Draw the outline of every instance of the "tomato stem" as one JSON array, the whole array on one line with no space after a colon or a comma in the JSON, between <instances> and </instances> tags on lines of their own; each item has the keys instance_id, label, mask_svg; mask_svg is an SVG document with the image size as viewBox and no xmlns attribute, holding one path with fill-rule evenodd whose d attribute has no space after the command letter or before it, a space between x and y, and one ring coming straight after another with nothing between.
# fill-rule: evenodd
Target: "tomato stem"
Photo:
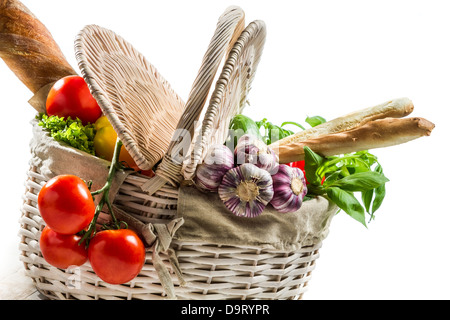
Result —
<instances>
[{"instance_id":1,"label":"tomato stem","mask_svg":"<svg viewBox=\"0 0 450 320\"><path fill-rule=\"evenodd\" d=\"M106 203L115 227L118 229L120 228L120 224L115 216L109 197L109 192L112 185L113 181L116 171L121 170L123 166L119 161L120 151L123 144L119 138L117 138L113 156L109 170L107 179L103 187L95 191L91 192L92 197L93 196L101 194L101 198L96 208L94 216L87 230L84 234L80 241L80 245L84 240L87 246L90 238L95 234L97 221L99 215Z\"/></svg>"}]
</instances>

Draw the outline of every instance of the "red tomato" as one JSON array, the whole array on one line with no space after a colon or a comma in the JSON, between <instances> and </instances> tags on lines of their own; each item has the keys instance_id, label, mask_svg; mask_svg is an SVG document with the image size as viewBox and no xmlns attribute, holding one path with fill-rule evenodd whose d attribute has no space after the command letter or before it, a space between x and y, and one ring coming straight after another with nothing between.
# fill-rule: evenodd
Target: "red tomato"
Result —
<instances>
[{"instance_id":1,"label":"red tomato","mask_svg":"<svg viewBox=\"0 0 450 320\"><path fill-rule=\"evenodd\" d=\"M309 183L306 178L305 167L305 161L303 160L301 161L293 162L289 164L291 167L295 167L301 169L305 177L306 184L310 184ZM321 183L322 184L324 183L325 179L325 177L323 177Z\"/></svg>"},{"instance_id":2,"label":"red tomato","mask_svg":"<svg viewBox=\"0 0 450 320\"><path fill-rule=\"evenodd\" d=\"M104 281L111 284L122 284L130 281L138 275L142 268L145 262L145 248L143 243L134 231L127 229L121 229L117 230L106 230L98 232L89 242L88 255L91 266L95 273Z\"/></svg>"},{"instance_id":3,"label":"red tomato","mask_svg":"<svg viewBox=\"0 0 450 320\"><path fill-rule=\"evenodd\" d=\"M73 175L60 175L51 179L43 186L38 195L38 206L41 215L46 224L54 231L63 234L75 234L87 227L93 218L95 213L95 204L86 183L78 177Z\"/></svg>"},{"instance_id":4,"label":"red tomato","mask_svg":"<svg viewBox=\"0 0 450 320\"><path fill-rule=\"evenodd\" d=\"M91 94L89 89L85 81L82 77L74 75L65 77L57 81L51 89L47 97L46 104L46 111L49 116L54 115L61 117L70 117L74 119L78 117L84 124L93 123L102 115L102 111L95 99Z\"/></svg>"},{"instance_id":5,"label":"red tomato","mask_svg":"<svg viewBox=\"0 0 450 320\"><path fill-rule=\"evenodd\" d=\"M79 243L81 237L77 235L66 235L60 234L54 231L47 226L46 226L41 234L39 243L42 254L45 260L50 264L58 268L66 269L70 266L82 266L88 259L88 253L83 242L80 246Z\"/></svg>"}]
</instances>

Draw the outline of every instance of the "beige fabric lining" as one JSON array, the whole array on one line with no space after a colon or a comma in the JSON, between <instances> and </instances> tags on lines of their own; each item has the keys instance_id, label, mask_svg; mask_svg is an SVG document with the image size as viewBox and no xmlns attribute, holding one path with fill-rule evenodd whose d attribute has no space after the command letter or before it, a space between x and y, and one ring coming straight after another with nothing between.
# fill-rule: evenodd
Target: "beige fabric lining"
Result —
<instances>
[{"instance_id":1,"label":"beige fabric lining","mask_svg":"<svg viewBox=\"0 0 450 320\"><path fill-rule=\"evenodd\" d=\"M283 214L278 212L269 205L259 217L251 218L237 217L229 212L216 193L204 193L191 186L181 186L179 194L177 217L184 218L185 222L180 228L173 238L182 241L193 241L206 242L220 245L255 246L263 248L287 251L293 251L305 246L311 246L319 243L328 236L330 222L338 210L337 206L323 197L319 197L304 202L301 208L296 212Z\"/></svg>"}]
</instances>

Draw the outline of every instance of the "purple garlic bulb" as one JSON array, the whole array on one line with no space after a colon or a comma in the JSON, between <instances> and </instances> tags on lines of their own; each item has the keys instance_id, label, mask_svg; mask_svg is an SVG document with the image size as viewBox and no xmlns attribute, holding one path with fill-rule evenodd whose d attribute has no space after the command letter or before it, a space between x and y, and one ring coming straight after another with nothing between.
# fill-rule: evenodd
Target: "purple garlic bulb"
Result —
<instances>
[{"instance_id":1,"label":"purple garlic bulb","mask_svg":"<svg viewBox=\"0 0 450 320\"><path fill-rule=\"evenodd\" d=\"M199 189L205 192L217 192L219 186L223 177L228 171L234 167L234 157L232 151L227 146L218 144L210 147L204 161L197 167L194 182Z\"/></svg>"},{"instance_id":2,"label":"purple garlic bulb","mask_svg":"<svg viewBox=\"0 0 450 320\"><path fill-rule=\"evenodd\" d=\"M260 215L271 200L274 194L273 190L272 177L268 172L250 163L245 163L228 171L224 176L222 182L219 187L218 192L219 196L229 210L236 216L249 217L256 217Z\"/></svg>"},{"instance_id":3,"label":"purple garlic bulb","mask_svg":"<svg viewBox=\"0 0 450 320\"><path fill-rule=\"evenodd\" d=\"M294 212L300 209L307 191L306 181L303 173L299 168L293 167L283 164L279 165L278 172L272 176L273 181L274 195L270 203L278 212L285 213Z\"/></svg>"},{"instance_id":4,"label":"purple garlic bulb","mask_svg":"<svg viewBox=\"0 0 450 320\"><path fill-rule=\"evenodd\" d=\"M254 136L248 134L244 134L238 141L236 146L235 151L236 164L239 165L244 163L248 163L256 165L258 167L267 171L271 174L274 174L278 171L279 161L278 157L275 152L262 141Z\"/></svg>"}]
</instances>

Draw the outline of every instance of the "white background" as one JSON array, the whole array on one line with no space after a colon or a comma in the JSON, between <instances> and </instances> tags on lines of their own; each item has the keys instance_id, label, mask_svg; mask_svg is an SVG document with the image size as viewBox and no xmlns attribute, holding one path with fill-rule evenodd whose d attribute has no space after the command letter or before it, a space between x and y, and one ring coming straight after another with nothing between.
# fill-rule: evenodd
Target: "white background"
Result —
<instances>
[{"instance_id":1,"label":"white background","mask_svg":"<svg viewBox=\"0 0 450 320\"><path fill-rule=\"evenodd\" d=\"M185 101L218 18L228 5L239 5L245 10L247 23L256 19L264 20L268 30L266 44L250 97L251 106L243 112L258 120L264 117L277 124L287 120L303 122L306 116L320 115L330 119L395 98L409 97L416 106L412 116L424 117L437 125L431 136L390 148L373 150L380 160L389 179L386 199L368 230L342 212L334 218L329 236L325 241L305 299L450 299L450 273L449 236L450 216L448 187L450 180L448 159L450 103L450 10L444 1L274 1L135 1L61 1L53 0L39 1L23 0L24 4L47 26L71 64L76 67L72 41L83 25L96 24L114 30L130 42L147 57ZM2 113L0 128L1 142L1 187L0 279L18 266L18 224L26 171L30 155L28 145L31 135L30 121L34 115L34 109L26 103L32 94L0 60L0 82Z\"/></svg>"}]
</instances>

